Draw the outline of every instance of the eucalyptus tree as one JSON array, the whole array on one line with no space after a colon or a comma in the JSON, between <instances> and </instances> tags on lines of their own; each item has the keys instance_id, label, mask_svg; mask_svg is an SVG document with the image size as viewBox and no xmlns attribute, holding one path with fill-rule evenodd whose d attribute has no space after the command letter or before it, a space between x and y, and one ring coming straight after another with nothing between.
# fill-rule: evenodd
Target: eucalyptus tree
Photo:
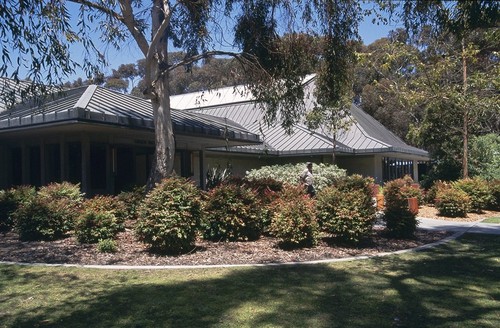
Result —
<instances>
[{"instance_id":1,"label":"eucalyptus tree","mask_svg":"<svg viewBox=\"0 0 500 328\"><path fill-rule=\"evenodd\" d=\"M357 0L342 0L311 1L303 0L180 0L176 1L162 0L143 1L139 0L3 0L0 4L0 36L2 40L2 59L0 65L0 74L5 75L13 67L12 77L19 79L20 67L27 67L27 77L34 82L57 83L81 66L90 77L96 73L105 60L105 53L100 51L99 42L106 42L117 48L126 43L135 45L143 55L145 62L143 94L151 99L155 131L155 158L148 183L149 187L173 172L175 145L170 110L169 72L180 66L188 66L200 60L218 56L235 58L244 66L246 76L250 78L249 89L257 100L263 102L268 124L279 120L288 131L295 122L302 118L305 110L303 77L309 72L300 65L307 53L302 50L304 40L292 36L306 33L324 37L321 65L317 66L319 104L321 108L340 107L349 82L349 69L353 51L347 42L358 37L357 25L363 13ZM172 65L168 58L170 49L183 50L186 57ZM83 59L75 59L71 50L74 44L83 44ZM290 42L282 43L283 34L289 35Z\"/></svg>"},{"instance_id":2,"label":"eucalyptus tree","mask_svg":"<svg viewBox=\"0 0 500 328\"><path fill-rule=\"evenodd\" d=\"M493 109L498 113L499 105L499 91L498 76L499 66L498 53L500 46L500 3L496 1L483 0L465 1L447 1L443 0L429 1L418 0L414 1L379 1L387 6L394 13L398 12L400 17L404 22L407 30L414 39L419 47L432 49L429 44L421 43L419 37L424 27L428 30L428 40L436 40L444 37L459 51L451 52L427 52L436 58L440 58L439 65L432 65L437 71L427 70L427 74L436 78L429 84L435 86L433 96L429 97L435 103L429 102L428 109L439 108L446 110L453 109L461 120L462 152L461 156L463 177L468 177L468 143L471 132L471 128L481 116ZM478 71L476 63L485 52L490 54L489 60L491 65L488 72ZM450 71L456 69L457 58L459 60L460 84L455 79L451 80L447 79ZM479 31L487 45L475 42L474 37ZM440 94L440 98L434 97Z\"/></svg>"}]
</instances>

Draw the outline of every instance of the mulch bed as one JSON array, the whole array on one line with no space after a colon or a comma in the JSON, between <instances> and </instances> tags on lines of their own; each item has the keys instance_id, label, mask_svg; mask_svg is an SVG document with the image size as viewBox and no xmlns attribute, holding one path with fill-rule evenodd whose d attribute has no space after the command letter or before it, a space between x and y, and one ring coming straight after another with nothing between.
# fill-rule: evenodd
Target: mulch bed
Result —
<instances>
[{"instance_id":1,"label":"mulch bed","mask_svg":"<svg viewBox=\"0 0 500 328\"><path fill-rule=\"evenodd\" d=\"M20 242L16 233L10 232L0 236L0 261L32 263L95 265L148 265L152 266L167 265L212 265L253 264L299 262L350 257L361 255L373 255L381 253L411 248L437 241L451 234L446 232L426 231L418 230L414 239L409 240L393 239L386 238L381 229L375 229L371 237L356 248L333 244L331 239L324 237L317 247L285 250L278 247L276 238L264 237L256 241L246 242L211 242L199 239L191 252L174 256L154 254L148 251L147 246L137 241L134 236L132 230L128 229L118 235L118 251L114 253L102 253L98 251L95 244L79 244L74 236L55 241L45 242Z\"/></svg>"}]
</instances>

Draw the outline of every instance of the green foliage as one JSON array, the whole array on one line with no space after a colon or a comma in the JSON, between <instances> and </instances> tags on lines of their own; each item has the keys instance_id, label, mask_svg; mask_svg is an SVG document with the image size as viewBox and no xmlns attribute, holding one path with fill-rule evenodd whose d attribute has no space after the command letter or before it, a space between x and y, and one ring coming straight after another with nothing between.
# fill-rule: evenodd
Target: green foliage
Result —
<instances>
[{"instance_id":1,"label":"green foliage","mask_svg":"<svg viewBox=\"0 0 500 328\"><path fill-rule=\"evenodd\" d=\"M124 230L123 221L125 213L125 208L123 204L114 197L110 196L97 196L93 198L86 200L83 205L83 209L76 221L75 228L75 234L79 242L84 243L96 243L102 239L111 239L115 237L118 232Z\"/></svg>"},{"instance_id":2,"label":"green foliage","mask_svg":"<svg viewBox=\"0 0 500 328\"><path fill-rule=\"evenodd\" d=\"M98 241L97 248L99 252L104 253L115 253L118 249L118 247L116 241L112 239L102 239Z\"/></svg>"},{"instance_id":3,"label":"green foliage","mask_svg":"<svg viewBox=\"0 0 500 328\"><path fill-rule=\"evenodd\" d=\"M418 223L416 219L416 213L412 213L409 209L408 202L408 197L414 193L411 183L408 179L396 179L386 183L384 187L384 194L386 209L383 218L386 224L387 233L393 237L409 238L413 237Z\"/></svg>"},{"instance_id":4,"label":"green foliage","mask_svg":"<svg viewBox=\"0 0 500 328\"><path fill-rule=\"evenodd\" d=\"M271 234L277 238L281 246L286 248L305 247L311 247L317 245L319 238L319 226L316 218L315 209L315 201L305 194L303 189L299 186L292 186L288 185L280 192L280 196L273 204L273 215L270 230Z\"/></svg>"},{"instance_id":5,"label":"green foliage","mask_svg":"<svg viewBox=\"0 0 500 328\"><path fill-rule=\"evenodd\" d=\"M270 178L257 179L235 178L231 178L228 183L237 185L241 185L252 190L257 198L257 201L254 205L262 210L262 219L264 234L271 223L272 209L270 205L279 197L279 193L283 188L283 183Z\"/></svg>"},{"instance_id":6,"label":"green foliage","mask_svg":"<svg viewBox=\"0 0 500 328\"><path fill-rule=\"evenodd\" d=\"M500 179L496 180L493 180L488 182L489 191L491 196L491 200L488 208L494 210L499 211L500 209Z\"/></svg>"},{"instance_id":7,"label":"green foliage","mask_svg":"<svg viewBox=\"0 0 500 328\"><path fill-rule=\"evenodd\" d=\"M292 164L264 166L259 169L254 169L246 173L246 178L250 180L255 179L262 179L269 178L287 184L293 185L298 184L300 175L306 167L306 163L299 163L294 165ZM321 163L313 166L314 184L315 189L319 191L324 187L332 185L337 179L346 175L346 171L337 167L338 166Z\"/></svg>"},{"instance_id":8,"label":"green foliage","mask_svg":"<svg viewBox=\"0 0 500 328\"><path fill-rule=\"evenodd\" d=\"M466 217L468 211L470 207L470 199L467 193L457 188L449 187L438 188L435 201L435 206L438 211L439 215L450 217Z\"/></svg>"},{"instance_id":9,"label":"green foliage","mask_svg":"<svg viewBox=\"0 0 500 328\"><path fill-rule=\"evenodd\" d=\"M225 168L223 169L219 166L208 169L206 176L206 188L209 190L214 188L220 185L226 181L231 177L231 172L229 168Z\"/></svg>"},{"instance_id":10,"label":"green foliage","mask_svg":"<svg viewBox=\"0 0 500 328\"><path fill-rule=\"evenodd\" d=\"M75 220L78 215L83 200L83 196L80 192L79 185L75 185L65 182L61 183L54 183L41 187L34 197L32 195L32 189L28 187L18 191L18 197L24 200L14 213L15 227L19 235L21 240L54 240L62 237L74 227Z\"/></svg>"},{"instance_id":11,"label":"green foliage","mask_svg":"<svg viewBox=\"0 0 500 328\"><path fill-rule=\"evenodd\" d=\"M9 231L14 227L14 221L12 217L12 213L16 210L17 204L10 190L0 190L0 232L4 232Z\"/></svg>"},{"instance_id":12,"label":"green foliage","mask_svg":"<svg viewBox=\"0 0 500 328\"><path fill-rule=\"evenodd\" d=\"M36 194L36 190L34 187L26 186L20 186L7 190L0 190L0 232L4 232L9 231L13 229L15 225L14 217L14 213L21 204L27 203L31 201L35 198Z\"/></svg>"},{"instance_id":13,"label":"green foliage","mask_svg":"<svg viewBox=\"0 0 500 328\"><path fill-rule=\"evenodd\" d=\"M222 184L207 193L205 199L205 221L204 238L216 241L253 240L258 239L262 234L264 227L263 219L265 214L262 207L258 203L258 199L255 191L243 184Z\"/></svg>"},{"instance_id":14,"label":"green foliage","mask_svg":"<svg viewBox=\"0 0 500 328\"><path fill-rule=\"evenodd\" d=\"M491 133L486 135L474 137L471 141L470 146L469 158L470 170L471 175L480 177L487 180L500 179L500 135L496 133Z\"/></svg>"},{"instance_id":15,"label":"green foliage","mask_svg":"<svg viewBox=\"0 0 500 328\"><path fill-rule=\"evenodd\" d=\"M140 204L143 200L145 196L145 186L137 187L130 191L122 192L117 195L117 200L121 202L125 205L124 220L133 220L137 219L137 211Z\"/></svg>"},{"instance_id":16,"label":"green foliage","mask_svg":"<svg viewBox=\"0 0 500 328\"><path fill-rule=\"evenodd\" d=\"M453 182L452 187L463 191L469 196L470 200L470 209L472 212L481 213L491 202L491 196L487 181L480 178L473 178L471 179L461 179Z\"/></svg>"},{"instance_id":17,"label":"green foliage","mask_svg":"<svg viewBox=\"0 0 500 328\"><path fill-rule=\"evenodd\" d=\"M139 208L138 213L138 220L136 224L136 236L142 241L150 245L151 250L164 253L176 253L189 250L194 244L197 232L200 227L202 215L202 204L200 192L192 182L182 178L168 178L157 184L155 188L148 193Z\"/></svg>"},{"instance_id":18,"label":"green foliage","mask_svg":"<svg viewBox=\"0 0 500 328\"><path fill-rule=\"evenodd\" d=\"M450 186L449 184L445 182L440 180L435 180L432 185L426 192L424 198L425 202L428 204L434 205L437 195L438 190L445 188L449 188Z\"/></svg>"},{"instance_id":19,"label":"green foliage","mask_svg":"<svg viewBox=\"0 0 500 328\"><path fill-rule=\"evenodd\" d=\"M327 187L317 194L317 201L316 205L319 224L322 230L330 234L344 242L355 244L359 242L370 235L375 217L375 209L372 203L371 190L361 189L353 189L343 190L333 187Z\"/></svg>"}]
</instances>

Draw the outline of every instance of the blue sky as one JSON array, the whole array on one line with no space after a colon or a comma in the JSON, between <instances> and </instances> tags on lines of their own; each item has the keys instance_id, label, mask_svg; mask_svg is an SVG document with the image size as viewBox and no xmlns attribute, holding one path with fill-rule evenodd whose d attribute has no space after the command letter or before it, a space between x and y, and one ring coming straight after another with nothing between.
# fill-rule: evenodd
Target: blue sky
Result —
<instances>
[{"instance_id":1,"label":"blue sky","mask_svg":"<svg viewBox=\"0 0 500 328\"><path fill-rule=\"evenodd\" d=\"M109 65L102 69L105 75L110 75L113 69L115 69L122 64L134 63L143 57L137 46L132 38L131 38L121 46L120 50L116 50L111 46L103 44L99 46L104 53L106 54ZM369 16L360 24L359 29L360 36L365 44L369 44L378 39L386 36L390 30L393 30L398 27L394 25L372 24L372 17ZM77 71L76 73L68 77L65 81L73 81L80 77L85 80L87 78L83 71ZM77 61L81 53L83 53L81 46L77 46L72 49L72 55L74 55L73 59Z\"/></svg>"}]
</instances>

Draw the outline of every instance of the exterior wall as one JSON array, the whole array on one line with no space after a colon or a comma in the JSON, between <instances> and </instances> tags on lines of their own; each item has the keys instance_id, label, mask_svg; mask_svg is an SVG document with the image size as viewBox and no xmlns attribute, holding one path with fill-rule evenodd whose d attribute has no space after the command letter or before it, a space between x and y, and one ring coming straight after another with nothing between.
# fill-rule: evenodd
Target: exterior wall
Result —
<instances>
[{"instance_id":1,"label":"exterior wall","mask_svg":"<svg viewBox=\"0 0 500 328\"><path fill-rule=\"evenodd\" d=\"M369 177L373 177L376 183L382 183L382 174L381 163L381 157L377 155L368 155L366 156L339 156L336 158L336 162L339 167L346 169L348 174L358 174Z\"/></svg>"}]
</instances>

